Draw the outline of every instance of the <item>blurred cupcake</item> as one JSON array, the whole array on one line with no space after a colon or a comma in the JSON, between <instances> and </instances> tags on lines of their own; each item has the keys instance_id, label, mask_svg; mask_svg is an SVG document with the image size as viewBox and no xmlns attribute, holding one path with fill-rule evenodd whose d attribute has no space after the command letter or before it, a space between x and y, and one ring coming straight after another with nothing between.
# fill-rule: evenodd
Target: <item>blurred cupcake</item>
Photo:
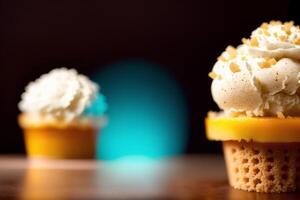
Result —
<instances>
[{"instance_id":1,"label":"blurred cupcake","mask_svg":"<svg viewBox=\"0 0 300 200\"><path fill-rule=\"evenodd\" d=\"M18 119L20 125L23 129L27 153L29 157L42 158L93 158L95 155L96 137L99 130L105 122L105 118L104 113L107 108L104 97L99 91L98 85L87 78L86 76L78 74L76 70L72 69L61 68L55 69L37 79L33 82L29 83L22 95L19 105L21 112Z\"/></svg>"},{"instance_id":2,"label":"blurred cupcake","mask_svg":"<svg viewBox=\"0 0 300 200\"><path fill-rule=\"evenodd\" d=\"M286 192L300 189L300 90L300 30L298 26L294 26L293 22L282 23L278 21L272 21L268 23L263 23L260 27L253 31L250 39L243 39L243 44L236 48L229 46L219 58L212 71L209 75L213 80L211 89L213 98L218 105L223 111L218 113L210 113L206 119L206 131L208 139L213 140L223 141L223 146L229 180L230 184L235 188L249 191L262 192Z\"/></svg>"}]
</instances>

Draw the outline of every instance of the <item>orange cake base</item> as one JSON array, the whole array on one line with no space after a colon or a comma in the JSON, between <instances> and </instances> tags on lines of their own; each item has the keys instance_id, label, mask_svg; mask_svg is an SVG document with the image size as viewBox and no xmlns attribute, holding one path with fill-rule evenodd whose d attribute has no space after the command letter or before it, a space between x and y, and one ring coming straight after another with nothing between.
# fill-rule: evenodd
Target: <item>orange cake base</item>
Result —
<instances>
[{"instance_id":1,"label":"orange cake base","mask_svg":"<svg viewBox=\"0 0 300 200\"><path fill-rule=\"evenodd\" d=\"M205 119L206 129L206 135L209 140L225 141L231 140L242 141L240 140L271 143L279 143L300 142L300 117L290 118L260 117L208 117Z\"/></svg>"},{"instance_id":2,"label":"orange cake base","mask_svg":"<svg viewBox=\"0 0 300 200\"><path fill-rule=\"evenodd\" d=\"M24 129L24 136L27 153L28 156L32 158L48 158L71 159L94 158L95 154L96 138L97 130L93 128L89 128L82 129L74 127L57 128L51 127L35 127L33 128L28 128Z\"/></svg>"}]
</instances>

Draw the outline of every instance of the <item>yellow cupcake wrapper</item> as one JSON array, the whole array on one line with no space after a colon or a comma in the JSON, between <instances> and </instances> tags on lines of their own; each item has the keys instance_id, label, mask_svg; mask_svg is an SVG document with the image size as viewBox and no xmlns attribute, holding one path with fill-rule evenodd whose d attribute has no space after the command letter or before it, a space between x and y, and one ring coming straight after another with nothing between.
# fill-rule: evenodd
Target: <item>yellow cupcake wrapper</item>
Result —
<instances>
[{"instance_id":1,"label":"yellow cupcake wrapper","mask_svg":"<svg viewBox=\"0 0 300 200\"><path fill-rule=\"evenodd\" d=\"M28 128L24 130L24 136L26 147L27 153L29 157L44 158L65 158L63 159L72 158L93 158L95 154L96 142L97 129L84 129L68 128L64 129L46 128Z\"/></svg>"}]
</instances>

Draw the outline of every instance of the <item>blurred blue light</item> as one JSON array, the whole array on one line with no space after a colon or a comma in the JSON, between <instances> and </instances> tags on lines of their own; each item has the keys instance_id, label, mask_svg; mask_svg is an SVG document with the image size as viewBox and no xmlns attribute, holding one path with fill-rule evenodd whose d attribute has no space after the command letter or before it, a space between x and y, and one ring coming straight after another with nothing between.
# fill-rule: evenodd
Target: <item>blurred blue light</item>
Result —
<instances>
[{"instance_id":1,"label":"blurred blue light","mask_svg":"<svg viewBox=\"0 0 300 200\"><path fill-rule=\"evenodd\" d=\"M92 101L91 105L84 110L84 115L95 117L99 117L103 115L107 111L108 107L105 96L103 94L99 93L98 93L95 98L94 101Z\"/></svg>"},{"instance_id":2,"label":"blurred blue light","mask_svg":"<svg viewBox=\"0 0 300 200\"><path fill-rule=\"evenodd\" d=\"M161 67L154 64L143 61L138 61L126 61L113 64L109 66L104 70L95 75L94 80L100 84L103 93L106 95L109 108L107 113L109 121L108 126L101 131L98 142L97 153L97 157L103 159L115 159L127 156L144 156L153 158L157 158L179 154L184 151L187 138L186 131L187 118L185 98L177 82L165 71Z\"/></svg>"}]
</instances>

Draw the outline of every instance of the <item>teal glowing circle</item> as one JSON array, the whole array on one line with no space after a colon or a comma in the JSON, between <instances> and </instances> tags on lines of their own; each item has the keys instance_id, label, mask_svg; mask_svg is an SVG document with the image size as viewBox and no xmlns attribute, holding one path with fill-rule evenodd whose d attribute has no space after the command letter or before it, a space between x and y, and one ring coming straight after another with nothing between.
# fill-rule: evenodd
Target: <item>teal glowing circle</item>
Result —
<instances>
[{"instance_id":1,"label":"teal glowing circle","mask_svg":"<svg viewBox=\"0 0 300 200\"><path fill-rule=\"evenodd\" d=\"M106 103L106 98L102 93L98 93L95 98L91 103L91 105L90 105L85 109L83 114L90 117L100 117L104 115L108 108L107 101Z\"/></svg>"},{"instance_id":2,"label":"teal glowing circle","mask_svg":"<svg viewBox=\"0 0 300 200\"><path fill-rule=\"evenodd\" d=\"M184 151L187 139L187 109L184 95L180 87L173 77L159 66L154 64L143 61L125 61L112 64L94 76L94 80L101 85L101 91L106 97L109 108L107 113L108 119L108 124L101 132L98 140L97 151L97 157L101 159L115 159L127 156L143 156L153 158L176 155Z\"/></svg>"}]
</instances>

